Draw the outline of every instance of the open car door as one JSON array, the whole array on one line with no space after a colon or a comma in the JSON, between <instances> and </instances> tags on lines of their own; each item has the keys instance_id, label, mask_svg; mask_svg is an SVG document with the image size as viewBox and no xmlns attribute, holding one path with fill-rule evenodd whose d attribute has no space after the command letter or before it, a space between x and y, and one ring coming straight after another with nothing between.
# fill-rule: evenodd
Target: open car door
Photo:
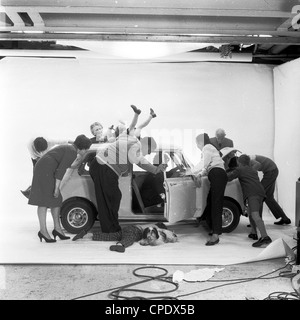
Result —
<instances>
[{"instance_id":1,"label":"open car door","mask_svg":"<svg viewBox=\"0 0 300 320\"><path fill-rule=\"evenodd\" d=\"M188 165L185 161L182 154L175 152L170 152L169 155L168 167L164 175L164 185L166 192L166 200L165 217L170 223L174 223L178 221L185 220L194 217L196 210L196 186L194 180L189 176L180 176L180 172L185 171Z\"/></svg>"}]
</instances>

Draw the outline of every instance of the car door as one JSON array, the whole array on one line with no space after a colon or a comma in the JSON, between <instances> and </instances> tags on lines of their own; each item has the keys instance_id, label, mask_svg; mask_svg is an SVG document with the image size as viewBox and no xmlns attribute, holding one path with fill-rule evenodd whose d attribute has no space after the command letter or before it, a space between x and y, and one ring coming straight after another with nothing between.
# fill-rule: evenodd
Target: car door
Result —
<instances>
[{"instance_id":1,"label":"car door","mask_svg":"<svg viewBox=\"0 0 300 320\"><path fill-rule=\"evenodd\" d=\"M164 214L166 219L171 223L191 218L194 216L197 210L196 205L196 186L194 180L189 176L180 176L180 170L186 169L186 165L181 154L174 152L169 153L170 160L168 163L168 168L164 174L164 185L166 192L166 205ZM170 169L174 170L174 174L172 176L168 176L168 172L170 172ZM178 169L176 172L176 166Z\"/></svg>"}]
</instances>

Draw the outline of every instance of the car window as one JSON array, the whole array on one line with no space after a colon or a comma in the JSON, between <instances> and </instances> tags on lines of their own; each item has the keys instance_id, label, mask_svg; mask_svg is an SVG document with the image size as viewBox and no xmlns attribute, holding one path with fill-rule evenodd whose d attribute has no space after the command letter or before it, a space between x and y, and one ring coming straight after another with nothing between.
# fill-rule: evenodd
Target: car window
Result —
<instances>
[{"instance_id":1,"label":"car window","mask_svg":"<svg viewBox=\"0 0 300 320\"><path fill-rule=\"evenodd\" d=\"M145 159L151 163L155 165L158 165L162 163L167 164L167 171L172 169L178 166L181 166L186 167L182 157L181 154L177 154L177 152L173 151L155 151L150 154L145 156ZM136 171L146 171L138 166L138 165L134 164L133 166L133 170Z\"/></svg>"}]
</instances>

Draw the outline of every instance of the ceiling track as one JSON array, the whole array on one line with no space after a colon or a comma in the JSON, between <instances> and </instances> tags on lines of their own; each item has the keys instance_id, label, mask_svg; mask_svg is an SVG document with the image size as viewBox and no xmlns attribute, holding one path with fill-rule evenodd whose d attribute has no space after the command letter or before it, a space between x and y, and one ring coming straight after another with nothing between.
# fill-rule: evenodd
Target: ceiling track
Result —
<instances>
[{"instance_id":1,"label":"ceiling track","mask_svg":"<svg viewBox=\"0 0 300 320\"><path fill-rule=\"evenodd\" d=\"M162 42L174 42L197 43L213 43L244 44L261 44L284 45L300 45L300 38L296 37L284 37L274 36L270 37L256 36L251 36L243 37L245 36L213 35L163 35L141 34L106 34L72 33L38 33L16 32L10 32L8 33L0 33L0 40L25 40L44 41L67 40L78 40L82 41L86 40L95 41L139 41Z\"/></svg>"}]
</instances>

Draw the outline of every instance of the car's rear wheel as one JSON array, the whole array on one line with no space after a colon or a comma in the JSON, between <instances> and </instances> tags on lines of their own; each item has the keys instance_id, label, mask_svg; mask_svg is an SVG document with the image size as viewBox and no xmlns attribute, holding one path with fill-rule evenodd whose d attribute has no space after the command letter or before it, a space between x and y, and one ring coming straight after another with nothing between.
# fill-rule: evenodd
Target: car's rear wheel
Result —
<instances>
[{"instance_id":1,"label":"car's rear wheel","mask_svg":"<svg viewBox=\"0 0 300 320\"><path fill-rule=\"evenodd\" d=\"M227 199L224 199L222 217L222 232L225 233L229 233L233 231L238 226L240 219L240 210L237 204L234 202Z\"/></svg>"},{"instance_id":2,"label":"car's rear wheel","mask_svg":"<svg viewBox=\"0 0 300 320\"><path fill-rule=\"evenodd\" d=\"M67 232L71 233L76 234L83 230L89 230L93 225L96 219L96 211L92 204L85 200L76 198L76 199L69 200L65 203L63 205L61 209L61 222L63 227Z\"/></svg>"}]
</instances>

